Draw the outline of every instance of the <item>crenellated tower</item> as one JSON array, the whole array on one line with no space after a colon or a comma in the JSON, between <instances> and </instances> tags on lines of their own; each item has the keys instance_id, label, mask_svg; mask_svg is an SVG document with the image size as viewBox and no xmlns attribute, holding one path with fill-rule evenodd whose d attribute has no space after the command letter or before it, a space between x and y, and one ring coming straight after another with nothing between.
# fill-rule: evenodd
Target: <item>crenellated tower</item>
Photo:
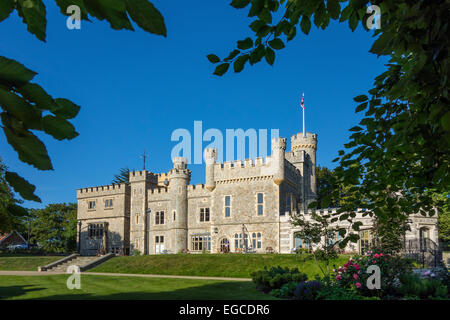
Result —
<instances>
[{"instance_id":1,"label":"crenellated tower","mask_svg":"<svg viewBox=\"0 0 450 320\"><path fill-rule=\"evenodd\" d=\"M179 252L187 248L188 215L188 208L187 187L190 181L191 171L187 169L187 159L183 157L175 157L173 160L173 168L169 172L169 194L170 200L169 204L170 212L174 219L170 232L174 241L173 248L174 252Z\"/></svg>"},{"instance_id":2,"label":"crenellated tower","mask_svg":"<svg viewBox=\"0 0 450 320\"><path fill-rule=\"evenodd\" d=\"M291 150L293 155L291 163L299 169L303 178L303 197L307 204L313 201L316 197L316 162L317 140L317 134L313 133L307 132L305 137L302 133L295 134L291 138Z\"/></svg>"},{"instance_id":3,"label":"crenellated tower","mask_svg":"<svg viewBox=\"0 0 450 320\"><path fill-rule=\"evenodd\" d=\"M271 142L272 153L271 156L271 161L273 161L272 165L274 166L274 184L280 185L284 181L285 177L285 156L286 142L286 138L273 138Z\"/></svg>"},{"instance_id":4,"label":"crenellated tower","mask_svg":"<svg viewBox=\"0 0 450 320\"><path fill-rule=\"evenodd\" d=\"M206 170L205 175L205 186L209 191L213 191L215 188L215 182L214 169L217 158L217 149L211 148L206 148L204 153L204 157Z\"/></svg>"}]
</instances>

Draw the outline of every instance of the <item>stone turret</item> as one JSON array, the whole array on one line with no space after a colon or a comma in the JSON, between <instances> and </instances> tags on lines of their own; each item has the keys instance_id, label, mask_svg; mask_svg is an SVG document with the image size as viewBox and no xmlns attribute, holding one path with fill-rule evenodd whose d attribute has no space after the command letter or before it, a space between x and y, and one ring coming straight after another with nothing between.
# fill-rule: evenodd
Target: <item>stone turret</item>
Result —
<instances>
[{"instance_id":1,"label":"stone turret","mask_svg":"<svg viewBox=\"0 0 450 320\"><path fill-rule=\"evenodd\" d=\"M306 133L306 137L301 133L296 134L291 137L291 150L294 155L294 159L300 159L297 163L294 160L293 164L299 168L302 173L305 184L305 200L310 201L316 198L316 161L317 139L317 134L311 133ZM303 158L304 159L303 164L299 161Z\"/></svg>"},{"instance_id":2,"label":"stone turret","mask_svg":"<svg viewBox=\"0 0 450 320\"><path fill-rule=\"evenodd\" d=\"M144 254L149 254L148 241L148 234L146 231L148 227L147 222L148 224L147 190L151 183L153 175L149 171L143 170L141 171L133 171L129 173L130 190L131 194L130 213L130 242L132 246L132 249L137 249Z\"/></svg>"},{"instance_id":3,"label":"stone turret","mask_svg":"<svg viewBox=\"0 0 450 320\"><path fill-rule=\"evenodd\" d=\"M274 167L274 184L280 185L284 181L285 177L285 160L286 138L273 138L271 142L272 153L271 158L273 162L272 164Z\"/></svg>"},{"instance_id":4,"label":"stone turret","mask_svg":"<svg viewBox=\"0 0 450 320\"><path fill-rule=\"evenodd\" d=\"M172 237L175 241L173 247L174 252L179 252L187 248L188 211L187 192L187 187L190 181L191 171L187 169L187 159L183 157L175 157L173 160L173 168L169 172L169 179L170 213L174 216L174 221L171 229Z\"/></svg>"},{"instance_id":5,"label":"stone turret","mask_svg":"<svg viewBox=\"0 0 450 320\"><path fill-rule=\"evenodd\" d=\"M209 191L213 191L215 188L215 182L214 169L217 158L217 149L211 148L207 148L204 153L204 157L206 166L205 181L205 186Z\"/></svg>"}]
</instances>

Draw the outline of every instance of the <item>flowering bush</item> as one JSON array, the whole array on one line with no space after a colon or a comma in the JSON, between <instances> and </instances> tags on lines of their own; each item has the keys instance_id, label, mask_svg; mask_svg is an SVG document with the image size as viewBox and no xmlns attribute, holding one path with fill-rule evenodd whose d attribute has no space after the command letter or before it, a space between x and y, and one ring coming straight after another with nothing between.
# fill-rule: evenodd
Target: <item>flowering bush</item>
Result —
<instances>
[{"instance_id":1,"label":"flowering bush","mask_svg":"<svg viewBox=\"0 0 450 320\"><path fill-rule=\"evenodd\" d=\"M333 270L333 275L338 286L356 291L359 294L366 296L386 296L394 294L399 282L398 277L402 274L411 272L412 265L409 260L396 256L394 256L380 252L380 253L369 252L368 252L363 256L359 256L354 258L350 258L347 263ZM372 274L367 272L368 266L375 265L380 268L380 274L381 286L380 290L370 290L367 286L367 280Z\"/></svg>"},{"instance_id":2,"label":"flowering bush","mask_svg":"<svg viewBox=\"0 0 450 320\"><path fill-rule=\"evenodd\" d=\"M322 287L322 285L320 281L316 280L312 281L304 281L299 283L296 288L294 292L294 296L296 299L303 300L315 300L318 294Z\"/></svg>"}]
</instances>

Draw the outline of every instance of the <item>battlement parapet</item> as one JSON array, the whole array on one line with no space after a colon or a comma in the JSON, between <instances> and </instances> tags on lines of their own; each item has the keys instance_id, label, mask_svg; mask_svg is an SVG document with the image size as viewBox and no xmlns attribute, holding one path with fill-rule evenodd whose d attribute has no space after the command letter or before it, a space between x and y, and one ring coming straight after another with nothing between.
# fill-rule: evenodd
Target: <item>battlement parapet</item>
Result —
<instances>
[{"instance_id":1,"label":"battlement parapet","mask_svg":"<svg viewBox=\"0 0 450 320\"><path fill-rule=\"evenodd\" d=\"M129 187L127 184L123 183L121 184L114 184L108 185L77 189L77 198L86 198L90 197L103 196L119 194L125 194L125 193L129 192Z\"/></svg>"},{"instance_id":2,"label":"battlement parapet","mask_svg":"<svg viewBox=\"0 0 450 320\"><path fill-rule=\"evenodd\" d=\"M194 190L203 190L205 189L205 185L203 184L197 184L195 185L190 185L186 186L189 188L187 189L191 191Z\"/></svg>"},{"instance_id":3,"label":"battlement parapet","mask_svg":"<svg viewBox=\"0 0 450 320\"><path fill-rule=\"evenodd\" d=\"M269 174L275 174L277 166L274 166L273 159L271 156L265 158L261 157L254 159L237 160L233 162L229 161L222 163L216 163L214 166L214 180L219 181L237 178L243 178L259 176L265 176Z\"/></svg>"},{"instance_id":4,"label":"battlement parapet","mask_svg":"<svg viewBox=\"0 0 450 320\"><path fill-rule=\"evenodd\" d=\"M304 137L302 133L298 133L291 136L291 150L294 151L297 149L305 149L309 148L312 149L316 149L317 147L317 134L308 132L307 134L306 132L306 137Z\"/></svg>"},{"instance_id":5,"label":"battlement parapet","mask_svg":"<svg viewBox=\"0 0 450 320\"><path fill-rule=\"evenodd\" d=\"M164 187L158 187L154 188L150 188L149 187L148 192L149 196L151 194L163 194L168 193L168 188Z\"/></svg>"},{"instance_id":6,"label":"battlement parapet","mask_svg":"<svg viewBox=\"0 0 450 320\"><path fill-rule=\"evenodd\" d=\"M129 174L129 181L132 182L144 181L155 182L157 181L157 175L149 171L145 170L140 170L142 171L131 171Z\"/></svg>"}]
</instances>

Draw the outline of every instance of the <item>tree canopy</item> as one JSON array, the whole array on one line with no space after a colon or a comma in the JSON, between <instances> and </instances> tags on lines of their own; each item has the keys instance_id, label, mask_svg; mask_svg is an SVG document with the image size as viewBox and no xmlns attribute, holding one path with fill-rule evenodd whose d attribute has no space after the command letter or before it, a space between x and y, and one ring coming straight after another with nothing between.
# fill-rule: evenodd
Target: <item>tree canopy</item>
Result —
<instances>
[{"instance_id":1,"label":"tree canopy","mask_svg":"<svg viewBox=\"0 0 450 320\"><path fill-rule=\"evenodd\" d=\"M71 140L79 135L69 120L77 116L81 107L65 98L54 98L39 84L32 82L37 73L11 58L0 56L0 116L1 126L8 142L17 153L20 160L40 170L52 170L53 166L45 145L32 131L41 131L58 140ZM163 17L150 1L144 0L55 0L63 15L71 15L66 9L73 4L79 7L81 14L80 18L87 21L91 18L108 21L112 29L119 30L124 29L134 31L132 20L142 29L147 32L165 37L167 33ZM26 25L28 31L42 41L46 42L46 6L42 0L1 0L0 5L0 22L4 21L15 11ZM2 179L26 200L41 202L40 198L35 194L36 187L14 172L10 172L5 169L2 175Z\"/></svg>"},{"instance_id":2,"label":"tree canopy","mask_svg":"<svg viewBox=\"0 0 450 320\"><path fill-rule=\"evenodd\" d=\"M348 196L340 211L339 219L352 221L357 208L368 208L367 214L383 218L389 215L400 216L404 213L434 214L433 205L442 210L442 199L433 195L446 193L450 188L449 165L450 135L449 84L449 24L450 2L443 0L430 1L422 0L374 0L369 3L381 8L381 28L373 32L374 42L369 52L381 56L389 56L390 60L384 73L375 78L374 87L353 99L357 104L354 112L365 112L365 116L359 124L350 129L352 134L348 143L344 144L345 150L340 150L336 159L338 166L335 170L337 183L346 189ZM287 43L297 37L298 28L307 36L313 24L319 29L326 29L331 19L347 23L353 32L360 24L367 30L366 23L370 15L367 11L368 0L232 0L231 6L241 10L248 7L248 15L252 20L249 26L254 35L245 39L237 41L237 47L222 59L213 54L206 56L211 63L217 64L214 73L219 76L225 75L232 63L235 72L241 72L246 65L253 65L265 58L266 62L273 66L277 51L285 48ZM333 192L322 199L325 205L340 194L340 188L334 188Z\"/></svg>"}]
</instances>

